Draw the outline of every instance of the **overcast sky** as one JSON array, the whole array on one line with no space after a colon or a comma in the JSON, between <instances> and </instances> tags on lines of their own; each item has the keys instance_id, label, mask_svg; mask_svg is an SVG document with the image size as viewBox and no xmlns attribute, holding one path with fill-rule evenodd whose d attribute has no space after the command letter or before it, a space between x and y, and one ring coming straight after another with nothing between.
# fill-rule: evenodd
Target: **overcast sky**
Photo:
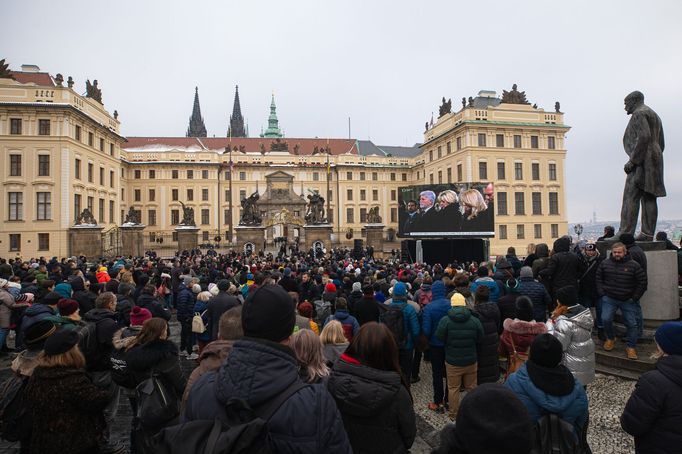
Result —
<instances>
[{"instance_id":1,"label":"overcast sky","mask_svg":"<svg viewBox=\"0 0 682 454\"><path fill-rule=\"evenodd\" d=\"M623 97L635 88L645 93L645 102L660 115L666 132L665 171L668 198L659 199L659 219L682 219L682 52L681 1L453 1L431 2L397 1L129 1L1 1L0 54L16 70L23 64L37 64L43 70L75 77L77 91L85 92L85 79L98 79L106 109L119 111L124 136L184 136L190 116L195 86L199 87L201 106L209 136L225 136L236 83L240 88L241 107L253 137L266 125L271 93L275 93L281 127L288 137L347 137L350 115L353 137L385 145L405 145L423 141L423 124L437 111L442 96L453 99L453 107L459 108L461 97L475 96L482 88L500 93L516 82L531 102L550 111L558 99L571 130L567 137L567 197L569 222L590 220L594 209L600 221L619 218L626 158L621 141L628 118L623 109Z\"/></svg>"}]
</instances>

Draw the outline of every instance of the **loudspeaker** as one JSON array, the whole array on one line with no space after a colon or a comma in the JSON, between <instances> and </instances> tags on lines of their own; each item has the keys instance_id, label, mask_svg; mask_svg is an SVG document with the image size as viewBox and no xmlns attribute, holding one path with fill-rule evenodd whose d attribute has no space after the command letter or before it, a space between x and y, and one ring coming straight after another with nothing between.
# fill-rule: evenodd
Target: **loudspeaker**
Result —
<instances>
[{"instance_id":1,"label":"loudspeaker","mask_svg":"<svg viewBox=\"0 0 682 454\"><path fill-rule=\"evenodd\" d=\"M362 258L363 254L363 240L361 239L355 239L354 242L353 256L356 260Z\"/></svg>"}]
</instances>

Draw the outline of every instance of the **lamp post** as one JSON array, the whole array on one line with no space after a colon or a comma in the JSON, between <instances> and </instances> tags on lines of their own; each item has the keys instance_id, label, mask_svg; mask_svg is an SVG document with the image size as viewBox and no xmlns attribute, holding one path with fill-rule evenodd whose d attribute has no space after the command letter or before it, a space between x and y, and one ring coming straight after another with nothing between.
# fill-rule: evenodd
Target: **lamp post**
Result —
<instances>
[{"instance_id":1,"label":"lamp post","mask_svg":"<svg viewBox=\"0 0 682 454\"><path fill-rule=\"evenodd\" d=\"M574 231L578 237L578 241L580 241L580 237L583 231L583 227L581 224L578 224L574 225Z\"/></svg>"}]
</instances>

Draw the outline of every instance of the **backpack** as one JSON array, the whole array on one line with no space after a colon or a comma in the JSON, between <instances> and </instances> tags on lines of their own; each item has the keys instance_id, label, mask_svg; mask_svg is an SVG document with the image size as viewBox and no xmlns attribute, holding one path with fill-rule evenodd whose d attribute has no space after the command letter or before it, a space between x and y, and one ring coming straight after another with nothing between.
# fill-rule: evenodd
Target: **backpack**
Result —
<instances>
[{"instance_id":1,"label":"backpack","mask_svg":"<svg viewBox=\"0 0 682 454\"><path fill-rule=\"evenodd\" d=\"M189 452L199 454L217 454L221 453L240 454L268 454L273 452L271 444L271 440L267 424L270 419L286 400L306 385L297 379L285 390L272 400L267 402L264 407L253 409L244 400L230 397L225 406L227 421L222 421L219 417L212 420L197 420L169 427L163 429L153 438L153 452L160 454L184 454Z\"/></svg>"},{"instance_id":2,"label":"backpack","mask_svg":"<svg viewBox=\"0 0 682 454\"><path fill-rule=\"evenodd\" d=\"M91 364L97 355L98 353L97 326L98 321L96 322L87 322L82 326L78 327L78 332L80 337L79 346L86 360L86 364Z\"/></svg>"},{"instance_id":3,"label":"backpack","mask_svg":"<svg viewBox=\"0 0 682 454\"><path fill-rule=\"evenodd\" d=\"M332 305L331 302L323 300L318 300L313 302L314 314L314 320L319 326L323 326L324 323L331 314L331 309Z\"/></svg>"},{"instance_id":4,"label":"backpack","mask_svg":"<svg viewBox=\"0 0 682 454\"><path fill-rule=\"evenodd\" d=\"M549 413L542 416L537 422L535 426L535 437L531 454L583 454L584 450L582 449L579 436L575 433L573 425L562 419L558 415L553 413Z\"/></svg>"},{"instance_id":5,"label":"backpack","mask_svg":"<svg viewBox=\"0 0 682 454\"><path fill-rule=\"evenodd\" d=\"M161 427L169 422L178 416L180 412L180 401L173 388L167 386L157 373L152 370L150 377L144 380L136 387L135 392L137 400L137 410L135 416L140 423L144 426L155 428Z\"/></svg>"},{"instance_id":6,"label":"backpack","mask_svg":"<svg viewBox=\"0 0 682 454\"><path fill-rule=\"evenodd\" d=\"M5 381L0 389L0 438L12 442L28 439L31 432L31 419L30 412L24 403L24 398L23 393L28 381L28 377L24 377L14 374Z\"/></svg>"},{"instance_id":7,"label":"backpack","mask_svg":"<svg viewBox=\"0 0 682 454\"><path fill-rule=\"evenodd\" d=\"M203 318L207 310L203 311L205 312L200 313L196 312L192 319L192 333L203 334L207 329L205 324Z\"/></svg>"},{"instance_id":8,"label":"backpack","mask_svg":"<svg viewBox=\"0 0 682 454\"><path fill-rule=\"evenodd\" d=\"M432 301L432 294L431 290L427 290L429 291L421 291L418 299L418 303L422 309L428 304Z\"/></svg>"},{"instance_id":9,"label":"backpack","mask_svg":"<svg viewBox=\"0 0 682 454\"><path fill-rule=\"evenodd\" d=\"M407 333L405 327L405 321L402 307L396 307L388 306L381 304L378 306L386 308L380 313L379 318L380 323L384 323L392 333L399 349L404 349L407 344Z\"/></svg>"}]
</instances>

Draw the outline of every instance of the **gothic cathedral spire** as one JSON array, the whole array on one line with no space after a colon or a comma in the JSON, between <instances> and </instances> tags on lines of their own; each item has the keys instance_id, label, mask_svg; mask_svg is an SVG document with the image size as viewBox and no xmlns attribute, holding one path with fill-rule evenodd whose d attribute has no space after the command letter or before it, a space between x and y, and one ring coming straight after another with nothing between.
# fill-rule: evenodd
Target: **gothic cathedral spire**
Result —
<instances>
[{"instance_id":1,"label":"gothic cathedral spire","mask_svg":"<svg viewBox=\"0 0 682 454\"><path fill-rule=\"evenodd\" d=\"M238 86L236 86L235 93L232 116L231 114L230 118L230 122L228 128L228 137L248 137L248 135L245 128L244 119L241 112L240 101L239 97Z\"/></svg>"},{"instance_id":2,"label":"gothic cathedral spire","mask_svg":"<svg viewBox=\"0 0 682 454\"><path fill-rule=\"evenodd\" d=\"M195 87L195 94L192 114L189 120L189 126L186 135L188 137L207 137L207 133L201 113L198 94L198 87Z\"/></svg>"}]
</instances>

